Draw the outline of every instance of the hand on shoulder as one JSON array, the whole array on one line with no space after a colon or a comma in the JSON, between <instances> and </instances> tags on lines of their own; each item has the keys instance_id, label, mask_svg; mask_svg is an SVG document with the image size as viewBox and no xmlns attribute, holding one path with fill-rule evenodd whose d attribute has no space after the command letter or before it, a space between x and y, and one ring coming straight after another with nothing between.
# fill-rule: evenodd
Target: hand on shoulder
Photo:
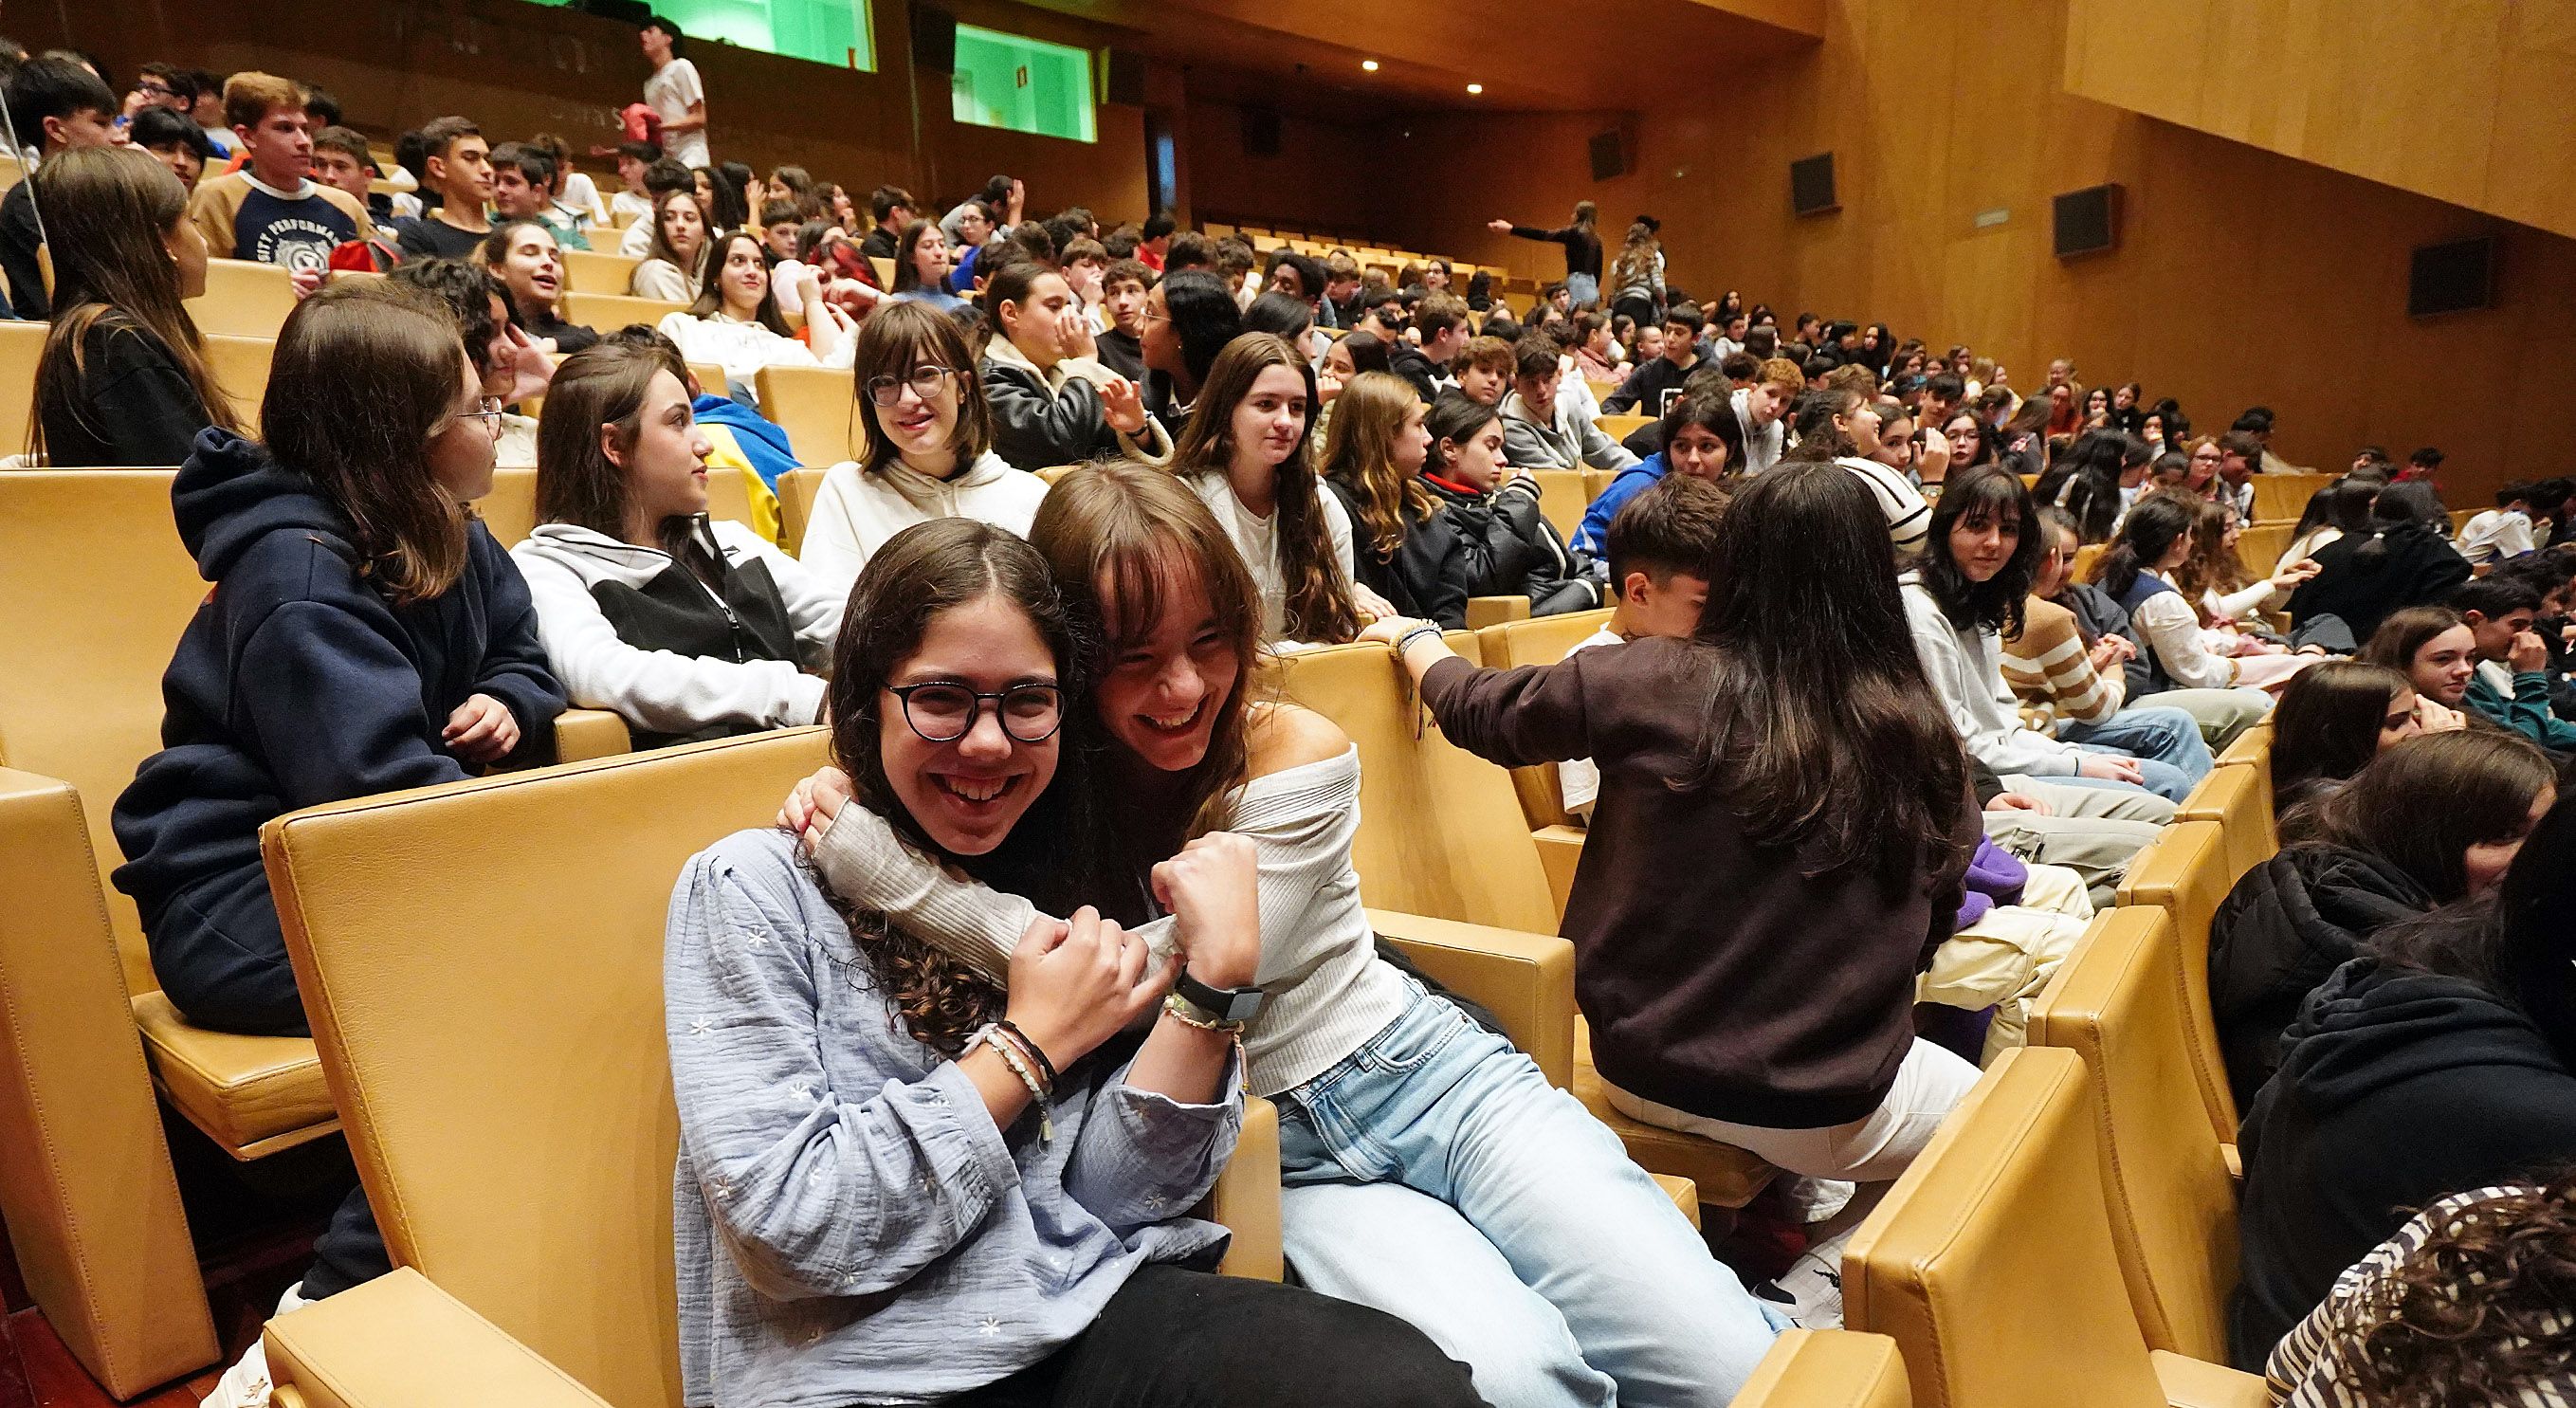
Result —
<instances>
[{"instance_id":1,"label":"hand on shoulder","mask_svg":"<svg viewBox=\"0 0 2576 1408\"><path fill-rule=\"evenodd\" d=\"M1352 746L1344 731L1326 716L1290 703L1261 703L1253 705L1246 725L1250 776L1259 777L1339 757Z\"/></svg>"}]
</instances>

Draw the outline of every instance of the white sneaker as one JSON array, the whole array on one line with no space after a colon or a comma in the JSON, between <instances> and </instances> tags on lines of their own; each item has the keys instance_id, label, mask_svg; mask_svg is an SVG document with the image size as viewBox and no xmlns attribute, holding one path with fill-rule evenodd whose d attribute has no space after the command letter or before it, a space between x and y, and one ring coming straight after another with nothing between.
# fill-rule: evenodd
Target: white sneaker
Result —
<instances>
[{"instance_id":1,"label":"white sneaker","mask_svg":"<svg viewBox=\"0 0 2576 1408\"><path fill-rule=\"evenodd\" d=\"M1787 1211L1802 1224L1812 1224L1825 1221L1840 1213L1856 1195L1857 1185L1852 1182L1834 1179L1793 1176L1782 1189L1782 1199Z\"/></svg>"},{"instance_id":2,"label":"white sneaker","mask_svg":"<svg viewBox=\"0 0 2576 1408\"><path fill-rule=\"evenodd\" d=\"M1757 1294L1776 1305L1799 1329L1840 1329L1843 1324L1843 1297L1839 1264L1811 1251L1801 1254L1781 1277L1760 1287Z\"/></svg>"},{"instance_id":3,"label":"white sneaker","mask_svg":"<svg viewBox=\"0 0 2576 1408\"><path fill-rule=\"evenodd\" d=\"M229 1367L201 1404L199 1408L268 1408L273 1393L265 1357L264 1340L255 1340L239 1361ZM275 1314L282 1316L312 1303L302 1296L300 1282L283 1292Z\"/></svg>"}]
</instances>

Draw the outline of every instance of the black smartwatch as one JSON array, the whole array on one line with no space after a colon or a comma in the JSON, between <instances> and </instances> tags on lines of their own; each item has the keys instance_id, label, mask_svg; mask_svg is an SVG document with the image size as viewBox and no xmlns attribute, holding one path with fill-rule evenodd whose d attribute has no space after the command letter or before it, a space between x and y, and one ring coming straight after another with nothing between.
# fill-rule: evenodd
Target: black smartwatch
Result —
<instances>
[{"instance_id":1,"label":"black smartwatch","mask_svg":"<svg viewBox=\"0 0 2576 1408\"><path fill-rule=\"evenodd\" d=\"M1266 998L1263 990L1257 986L1228 989L1215 988L1197 980L1185 969L1175 978L1173 993L1205 1015L1208 1022L1237 1025L1248 1021L1258 1013Z\"/></svg>"}]
</instances>

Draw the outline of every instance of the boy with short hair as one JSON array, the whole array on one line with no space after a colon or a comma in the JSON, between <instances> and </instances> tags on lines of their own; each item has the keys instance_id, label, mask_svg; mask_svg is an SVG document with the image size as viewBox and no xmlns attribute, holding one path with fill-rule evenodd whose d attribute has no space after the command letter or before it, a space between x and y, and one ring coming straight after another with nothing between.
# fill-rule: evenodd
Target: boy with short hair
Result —
<instances>
[{"instance_id":1,"label":"boy with short hair","mask_svg":"<svg viewBox=\"0 0 2576 1408\"><path fill-rule=\"evenodd\" d=\"M1744 473L1758 474L1776 465L1784 449L1787 411L1807 385L1803 371L1783 357L1762 362L1756 383L1732 393L1732 400L1744 438Z\"/></svg>"},{"instance_id":2,"label":"boy with short hair","mask_svg":"<svg viewBox=\"0 0 2576 1408\"><path fill-rule=\"evenodd\" d=\"M373 228L367 238L343 243L330 253L331 269L383 273L401 263L403 255L395 240L391 214L391 197L371 189L379 172L364 137L350 128L327 127L312 137L314 180L320 185L344 192L367 206Z\"/></svg>"},{"instance_id":3,"label":"boy with short hair","mask_svg":"<svg viewBox=\"0 0 2576 1408\"><path fill-rule=\"evenodd\" d=\"M334 249L352 241L372 239L375 232L362 201L341 190L312 181L313 145L308 131L304 89L290 80L251 70L235 74L224 84L224 113L246 158L242 169L201 182L190 203L189 216L203 234L209 256L272 263L289 269L300 296L319 286Z\"/></svg>"},{"instance_id":4,"label":"boy with short hair","mask_svg":"<svg viewBox=\"0 0 2576 1408\"><path fill-rule=\"evenodd\" d=\"M226 122L224 96L230 78L201 68L188 71L195 95L186 115L198 126L220 159L230 161L236 153L236 139Z\"/></svg>"},{"instance_id":5,"label":"boy with short hair","mask_svg":"<svg viewBox=\"0 0 2576 1408\"><path fill-rule=\"evenodd\" d=\"M1517 371L1518 361L1514 343L1497 336L1483 334L1471 338L1452 361L1450 371L1459 390L1472 401L1499 409L1510 392Z\"/></svg>"},{"instance_id":6,"label":"boy with short hair","mask_svg":"<svg viewBox=\"0 0 2576 1408\"><path fill-rule=\"evenodd\" d=\"M2576 727L2552 713L2547 646L2532 628L2543 601L2540 594L2512 576L2491 576L2462 584L2449 601L2472 632L2478 663L2466 694L2465 707L2480 718L2557 752L2576 750Z\"/></svg>"},{"instance_id":7,"label":"boy with short hair","mask_svg":"<svg viewBox=\"0 0 2576 1408\"><path fill-rule=\"evenodd\" d=\"M2457 549L2475 567L2484 568L2535 550L2533 510L2538 491L2529 484L2513 482L2495 495L2496 507L2473 515L2463 526L2457 538Z\"/></svg>"},{"instance_id":8,"label":"boy with short hair","mask_svg":"<svg viewBox=\"0 0 2576 1408\"><path fill-rule=\"evenodd\" d=\"M918 204L908 191L886 184L875 189L870 195L870 209L877 226L861 241L861 253L868 257L892 260L896 257L903 228L917 216Z\"/></svg>"},{"instance_id":9,"label":"boy with short hair","mask_svg":"<svg viewBox=\"0 0 2576 1408\"><path fill-rule=\"evenodd\" d=\"M1137 257L1150 269L1159 274L1165 271L1170 242L1177 229L1176 223L1168 214L1158 214L1150 217L1144 224Z\"/></svg>"},{"instance_id":10,"label":"boy with short hair","mask_svg":"<svg viewBox=\"0 0 2576 1408\"><path fill-rule=\"evenodd\" d=\"M1686 638L1694 633L1710 589L1710 571L1719 525L1730 496L1715 483L1688 475L1668 475L1626 502L1611 519L1606 535L1609 588L1615 603L1609 622L1567 652L1648 637ZM1579 824L1587 824L1599 792L1600 773L1589 757L1557 764L1563 807Z\"/></svg>"},{"instance_id":11,"label":"boy with short hair","mask_svg":"<svg viewBox=\"0 0 2576 1408\"><path fill-rule=\"evenodd\" d=\"M1471 337L1464 300L1444 291L1425 295L1414 308L1413 324L1420 337L1419 345L1397 340L1391 347L1390 370L1411 384L1426 404L1436 398L1440 389L1450 381L1445 369Z\"/></svg>"},{"instance_id":12,"label":"boy with short hair","mask_svg":"<svg viewBox=\"0 0 2576 1408\"><path fill-rule=\"evenodd\" d=\"M436 119L422 129L424 152L423 189L437 192L444 198L438 209L402 227L398 243L406 257L470 258L492 230L484 209L494 192L494 170L488 145L473 120L458 115Z\"/></svg>"},{"instance_id":13,"label":"boy with short hair","mask_svg":"<svg viewBox=\"0 0 2576 1408\"><path fill-rule=\"evenodd\" d=\"M762 226L761 236L764 247L774 260L783 262L795 258L802 222L798 219L799 207L793 200L770 200L760 208L759 215Z\"/></svg>"},{"instance_id":14,"label":"boy with short hair","mask_svg":"<svg viewBox=\"0 0 2576 1408\"><path fill-rule=\"evenodd\" d=\"M147 107L134 114L127 129L131 144L147 151L179 177L184 187L192 192L214 152L196 125L184 113L164 107Z\"/></svg>"},{"instance_id":15,"label":"boy with short hair","mask_svg":"<svg viewBox=\"0 0 2576 1408\"><path fill-rule=\"evenodd\" d=\"M639 44L653 70L644 87L644 100L658 118L662 148L686 167L713 167L707 143L707 107L703 82L693 62L679 56L686 42L678 24L657 14L639 27Z\"/></svg>"},{"instance_id":16,"label":"boy with short hair","mask_svg":"<svg viewBox=\"0 0 2576 1408\"><path fill-rule=\"evenodd\" d=\"M1561 349L1551 337L1531 333L1514 348L1513 390L1502 402L1506 462L1516 468L1572 470L1588 467L1616 473L1639 464L1639 458L1612 440L1587 415L1569 411L1560 398L1563 367Z\"/></svg>"},{"instance_id":17,"label":"boy with short hair","mask_svg":"<svg viewBox=\"0 0 2576 1408\"><path fill-rule=\"evenodd\" d=\"M644 183L646 170L663 155L659 147L649 142L629 141L620 144L616 150L617 171L622 187L609 201L611 223L624 226L645 218L650 213L651 205Z\"/></svg>"},{"instance_id":18,"label":"boy with short hair","mask_svg":"<svg viewBox=\"0 0 2576 1408\"><path fill-rule=\"evenodd\" d=\"M491 198L495 213L503 219L535 221L546 226L562 249L590 249L577 221L566 217L553 200L559 171L552 157L530 144L511 142L492 149L489 154Z\"/></svg>"},{"instance_id":19,"label":"boy with short hair","mask_svg":"<svg viewBox=\"0 0 2576 1408\"><path fill-rule=\"evenodd\" d=\"M89 67L64 59L37 58L23 64L7 78L5 97L8 116L21 140L41 147L41 161L76 148L109 146L115 142L113 125L120 113L117 98ZM20 180L0 200L0 272L5 272L9 301L18 318L41 321L50 317L50 300L44 286L38 254L42 236L30 180Z\"/></svg>"},{"instance_id":20,"label":"boy with short hair","mask_svg":"<svg viewBox=\"0 0 2576 1408\"><path fill-rule=\"evenodd\" d=\"M1679 299L1668 308L1662 324L1663 350L1661 356L1640 363L1616 391L1601 403L1604 414L1636 413L1660 417L1668 408L1669 399L1680 394L1690 375L1701 364L1698 343L1706 322L1698 305Z\"/></svg>"},{"instance_id":21,"label":"boy with short hair","mask_svg":"<svg viewBox=\"0 0 2576 1408\"><path fill-rule=\"evenodd\" d=\"M1098 360L1137 384L1143 384L1146 370L1141 353L1141 338L1150 290L1157 278L1151 269L1138 259L1128 258L1111 263L1103 277L1104 306L1110 327L1096 336Z\"/></svg>"},{"instance_id":22,"label":"boy with short hair","mask_svg":"<svg viewBox=\"0 0 2576 1408\"><path fill-rule=\"evenodd\" d=\"M1066 281L1083 308L1096 338L1111 326L1105 304L1105 274L1111 262L1100 240L1078 236L1063 246L1059 263Z\"/></svg>"}]
</instances>

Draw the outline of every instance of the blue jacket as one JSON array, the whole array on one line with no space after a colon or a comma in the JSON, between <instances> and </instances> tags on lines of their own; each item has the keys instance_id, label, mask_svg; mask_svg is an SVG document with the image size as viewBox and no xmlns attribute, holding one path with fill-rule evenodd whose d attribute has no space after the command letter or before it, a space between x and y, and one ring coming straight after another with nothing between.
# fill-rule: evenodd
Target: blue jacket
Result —
<instances>
[{"instance_id":1,"label":"blue jacket","mask_svg":"<svg viewBox=\"0 0 2576 1408\"><path fill-rule=\"evenodd\" d=\"M516 566L479 520L470 524L468 566L457 584L438 598L397 608L363 576L351 525L308 479L277 464L262 445L210 427L176 477L173 494L178 531L213 588L184 631L164 680L163 750L146 760L113 811L113 829L127 861L113 873L116 887L135 898L156 953L171 936L164 927L208 926L258 952L282 947L261 861L258 830L270 818L314 804L464 779L469 773L440 740L447 717L473 693L488 694L510 708L523 738L512 764L552 760L554 718L567 705L539 643L531 594ZM171 996L192 1018L186 993Z\"/></svg>"},{"instance_id":2,"label":"blue jacket","mask_svg":"<svg viewBox=\"0 0 2576 1408\"><path fill-rule=\"evenodd\" d=\"M1620 507L1629 499L1650 487L1664 476L1668 468L1665 453L1658 452L1617 475L1590 505L1571 545L1576 551L1587 554L1606 571L1608 526Z\"/></svg>"}]
</instances>

